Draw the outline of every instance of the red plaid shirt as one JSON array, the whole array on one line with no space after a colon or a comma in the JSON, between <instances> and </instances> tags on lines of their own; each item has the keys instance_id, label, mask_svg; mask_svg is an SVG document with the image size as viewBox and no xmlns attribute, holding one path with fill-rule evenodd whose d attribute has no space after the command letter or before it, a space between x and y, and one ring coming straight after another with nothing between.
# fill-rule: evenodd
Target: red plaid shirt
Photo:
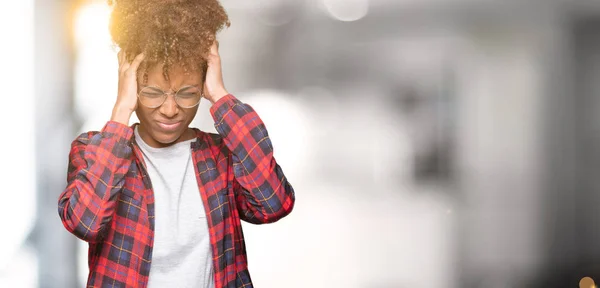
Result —
<instances>
[{"instance_id":1,"label":"red plaid shirt","mask_svg":"<svg viewBox=\"0 0 600 288\"><path fill-rule=\"evenodd\" d=\"M108 122L100 132L89 132L81 135L73 142L69 156L68 185L59 198L58 209L61 220L66 229L89 244L88 263L90 270L87 287L146 287L151 266L154 231L154 195L141 152L135 141L133 128L116 122ZM231 95L227 95L215 103L210 109L218 134L206 133L196 129L197 139L191 146L198 186L207 216L214 269L215 288L253 287L247 266L247 260L243 234L240 220L258 224L275 222L290 213L294 205L295 198L293 189L273 157L273 148L264 124L254 110Z\"/></svg>"}]
</instances>

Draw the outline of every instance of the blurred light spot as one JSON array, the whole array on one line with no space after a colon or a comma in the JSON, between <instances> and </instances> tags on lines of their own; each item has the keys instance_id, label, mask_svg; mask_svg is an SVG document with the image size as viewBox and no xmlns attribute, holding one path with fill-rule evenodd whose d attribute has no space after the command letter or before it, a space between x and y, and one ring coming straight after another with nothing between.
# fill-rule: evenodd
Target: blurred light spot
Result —
<instances>
[{"instance_id":1,"label":"blurred light spot","mask_svg":"<svg viewBox=\"0 0 600 288\"><path fill-rule=\"evenodd\" d=\"M326 9L330 16L337 20L349 22L358 20L366 16L368 12L369 4L368 0L324 0L324 4Z\"/></svg>"},{"instance_id":2,"label":"blurred light spot","mask_svg":"<svg viewBox=\"0 0 600 288\"><path fill-rule=\"evenodd\" d=\"M595 283L593 279L589 277L585 277L580 280L579 285L580 288L596 288L596 287Z\"/></svg>"},{"instance_id":3,"label":"blurred light spot","mask_svg":"<svg viewBox=\"0 0 600 288\"><path fill-rule=\"evenodd\" d=\"M84 6L80 9L76 15L75 26L75 34L77 45L81 45L85 43L89 44L91 43L103 45L111 42L108 28L110 13L110 9L108 5L101 3L92 3Z\"/></svg>"},{"instance_id":4,"label":"blurred light spot","mask_svg":"<svg viewBox=\"0 0 600 288\"><path fill-rule=\"evenodd\" d=\"M82 130L96 130L104 125L109 117L116 98L118 65L116 59L116 52L108 28L110 16L110 7L104 2L94 2L83 6L76 12L75 27L76 49L77 53L75 67L75 109L82 118L83 122Z\"/></svg>"}]
</instances>

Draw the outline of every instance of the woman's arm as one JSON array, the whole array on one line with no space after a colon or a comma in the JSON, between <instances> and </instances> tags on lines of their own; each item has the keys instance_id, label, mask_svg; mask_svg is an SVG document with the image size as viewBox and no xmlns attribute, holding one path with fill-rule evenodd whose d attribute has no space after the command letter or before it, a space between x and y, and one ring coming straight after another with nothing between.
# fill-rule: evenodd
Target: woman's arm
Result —
<instances>
[{"instance_id":1,"label":"woman's arm","mask_svg":"<svg viewBox=\"0 0 600 288\"><path fill-rule=\"evenodd\" d=\"M58 212L62 222L67 230L81 239L88 242L97 242L101 240L104 230L111 220L118 202L118 194L124 186L126 174L132 162L132 149L130 143L133 133L131 127L110 120L100 132L92 132L81 134L72 144L69 158L68 183L66 188L59 197L58 206Z\"/></svg>"},{"instance_id":2,"label":"woman's arm","mask_svg":"<svg viewBox=\"0 0 600 288\"><path fill-rule=\"evenodd\" d=\"M264 124L252 107L243 103L230 94L216 101L210 110L215 122L216 129L223 138L225 144L231 152L234 175L233 187L236 198L236 205L242 219L248 222L257 224L272 223L287 215L292 211L295 200L295 193L282 170L273 157L273 147Z\"/></svg>"}]
</instances>

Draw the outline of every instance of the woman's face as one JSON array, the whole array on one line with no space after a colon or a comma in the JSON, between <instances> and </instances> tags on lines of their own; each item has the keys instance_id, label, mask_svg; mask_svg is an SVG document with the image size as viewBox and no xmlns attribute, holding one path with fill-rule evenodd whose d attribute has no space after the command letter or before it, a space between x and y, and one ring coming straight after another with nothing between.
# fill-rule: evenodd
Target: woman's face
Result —
<instances>
[{"instance_id":1,"label":"woman's face","mask_svg":"<svg viewBox=\"0 0 600 288\"><path fill-rule=\"evenodd\" d=\"M169 146L175 143L195 138L195 133L188 127L194 118L198 109L198 105L191 108L182 108L177 104L173 92L167 98L163 104L156 108L150 108L142 104L139 97L136 114L140 122L139 129L140 135L145 142L152 147L160 148ZM174 66L169 68L169 80L167 81L163 75L162 64L148 69L148 74L147 83L142 83L142 79L138 79L138 91L147 86L157 87L164 91L174 92L185 86L195 86L202 89L203 85L202 81L203 79L201 71L191 71L186 74L180 66Z\"/></svg>"}]
</instances>

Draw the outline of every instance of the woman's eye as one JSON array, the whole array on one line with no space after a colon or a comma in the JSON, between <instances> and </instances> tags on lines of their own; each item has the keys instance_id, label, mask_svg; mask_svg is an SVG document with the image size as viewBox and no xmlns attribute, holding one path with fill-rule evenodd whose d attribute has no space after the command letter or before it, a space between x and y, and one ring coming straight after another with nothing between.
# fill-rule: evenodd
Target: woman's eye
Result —
<instances>
[{"instance_id":1,"label":"woman's eye","mask_svg":"<svg viewBox=\"0 0 600 288\"><path fill-rule=\"evenodd\" d=\"M144 95L149 96L162 96L162 94L160 93L144 93Z\"/></svg>"},{"instance_id":2,"label":"woman's eye","mask_svg":"<svg viewBox=\"0 0 600 288\"><path fill-rule=\"evenodd\" d=\"M185 98L192 98L197 96L197 93L191 92L187 92L183 93L179 93L178 96Z\"/></svg>"}]
</instances>

